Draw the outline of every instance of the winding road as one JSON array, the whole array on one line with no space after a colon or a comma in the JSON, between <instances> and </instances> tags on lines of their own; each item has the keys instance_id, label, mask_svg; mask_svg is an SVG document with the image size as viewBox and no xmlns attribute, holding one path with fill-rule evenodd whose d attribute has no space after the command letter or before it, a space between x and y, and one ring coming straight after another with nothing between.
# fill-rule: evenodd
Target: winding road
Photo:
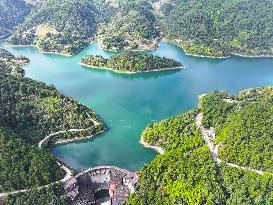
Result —
<instances>
[{"instance_id":1,"label":"winding road","mask_svg":"<svg viewBox=\"0 0 273 205\"><path fill-rule=\"evenodd\" d=\"M66 174L63 179L57 181L47 185L42 186L37 188L37 190L40 190L48 187L55 184L59 183L63 183L70 179L70 178L74 176L73 175L72 171L64 165L59 162L56 163L66 172ZM9 196L10 195L14 195L20 193L24 193L29 191L32 189L24 189L15 191L11 192L8 192L0 193L0 198L3 197Z\"/></svg>"},{"instance_id":2,"label":"winding road","mask_svg":"<svg viewBox=\"0 0 273 205\"><path fill-rule=\"evenodd\" d=\"M256 172L257 174L262 175L266 173L269 174L273 175L273 173L267 172L263 172L263 171L250 168L237 165L232 163L224 162L218 157L218 149L220 145L221 144L218 144L214 146L213 142L215 139L215 135L214 128L206 129L202 126L203 113L200 113L196 116L195 121L196 125L199 129L201 133L202 137L208 146L210 150L213 160L217 162L218 164L223 163L228 166L239 169L253 171L251 172Z\"/></svg>"},{"instance_id":3,"label":"winding road","mask_svg":"<svg viewBox=\"0 0 273 205\"><path fill-rule=\"evenodd\" d=\"M87 113L88 116L93 123L92 127L90 127L83 129L73 129L55 132L56 133L52 133L47 136L38 143L38 148L40 148L41 149L44 144L47 143L50 138L59 134L69 132L79 132L83 131L88 130L97 125L101 124L91 118L91 116ZM40 190L48 187L55 184L59 183L63 183L67 181L71 178L73 177L73 172L67 167L63 164L59 162L56 163L64 170L66 174L65 175L62 179L52 183L42 186L37 188L37 190ZM21 189L23 190L19 190L10 192L6 192L0 193L0 198L5 197L10 195L14 195L20 193L24 193L32 190L30 189ZM105 130L103 130L89 137L97 136L95 135L99 134ZM80 138L76 138L72 141L79 139L82 139Z\"/></svg>"},{"instance_id":4,"label":"winding road","mask_svg":"<svg viewBox=\"0 0 273 205\"><path fill-rule=\"evenodd\" d=\"M220 145L221 144L218 144L214 146L213 142L215 139L215 135L214 128L207 129L203 127L202 123L203 115L204 114L200 113L196 116L195 121L196 125L199 129L203 138L210 150L213 160L217 162L218 164L223 163L228 166L239 169L252 171L260 175L262 175L266 173L273 175L273 173L265 172L258 170L250 168L237 165L232 163L224 162L218 157L218 149ZM47 136L42 140L38 143L38 148L42 148L43 144L47 143L50 138L59 134L67 132L78 132L87 130L101 123L99 123L93 120L89 115L93 122L93 126L85 129L72 129L64 131L59 131L51 134ZM59 162L57 162L60 167L66 172L66 174L63 179L57 181L47 185L42 186L36 189L40 190L48 187L55 184L59 183L63 183L70 179L73 175L72 171L67 167ZM24 193L29 191L32 189L25 189L21 190L16 190L18 191L0 193L0 198L5 197L10 195L14 195L20 193ZM101 131L100 132L95 134L94 136L100 133Z\"/></svg>"}]
</instances>

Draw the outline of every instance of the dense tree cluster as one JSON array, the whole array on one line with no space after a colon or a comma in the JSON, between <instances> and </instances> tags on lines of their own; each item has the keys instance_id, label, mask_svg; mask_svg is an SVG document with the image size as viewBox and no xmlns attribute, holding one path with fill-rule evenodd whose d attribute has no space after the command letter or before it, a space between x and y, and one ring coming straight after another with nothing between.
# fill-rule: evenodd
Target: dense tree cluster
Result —
<instances>
[{"instance_id":1,"label":"dense tree cluster","mask_svg":"<svg viewBox=\"0 0 273 205\"><path fill-rule=\"evenodd\" d=\"M48 152L44 150L40 150L36 144L32 145L25 140L22 139L8 128L0 128L0 154L1 158L0 163L0 193L5 191L9 191L22 189L44 185L60 180L63 176L63 171L56 162L56 158Z\"/></svg>"},{"instance_id":2,"label":"dense tree cluster","mask_svg":"<svg viewBox=\"0 0 273 205\"><path fill-rule=\"evenodd\" d=\"M29 45L36 45L46 52L56 52L66 54L75 54L88 45L91 38L93 38L97 30L98 22L99 24L101 18L104 18L97 9L92 1L80 0L62 0L58 1L52 0L45 0L47 1L42 1L35 5L30 14L8 41L12 44Z\"/></svg>"},{"instance_id":3,"label":"dense tree cluster","mask_svg":"<svg viewBox=\"0 0 273 205\"><path fill-rule=\"evenodd\" d=\"M84 65L104 68L108 68L122 72L139 72L153 70L171 69L172 68L182 67L181 63L169 58L156 56L151 54L147 54L135 52L126 52L111 57L108 59L104 58L101 56L96 56L88 55L84 57L80 62Z\"/></svg>"},{"instance_id":4,"label":"dense tree cluster","mask_svg":"<svg viewBox=\"0 0 273 205\"><path fill-rule=\"evenodd\" d=\"M5 205L49 205L47 204L54 205L66 205L70 204L68 199L66 197L62 196L63 192L63 189L61 184L57 184L55 185L49 186L48 188L40 190L39 191L34 189L31 193L18 194L13 196L10 196L5 199Z\"/></svg>"},{"instance_id":5,"label":"dense tree cluster","mask_svg":"<svg viewBox=\"0 0 273 205\"><path fill-rule=\"evenodd\" d=\"M258 102L273 103L273 88L271 87L260 87L262 88L250 89L249 89L245 91L240 92L240 95L237 97L238 101L254 102Z\"/></svg>"},{"instance_id":6,"label":"dense tree cluster","mask_svg":"<svg viewBox=\"0 0 273 205\"><path fill-rule=\"evenodd\" d=\"M155 26L156 21L156 17L153 11L153 7L149 2L137 0L138 1L123 1L120 5L116 12L116 15L112 17L108 23L102 27L99 33L99 39L102 44L104 48L109 49L119 50L130 49L142 49L146 46L152 46L151 48L155 48L153 46L157 46L157 42L154 44L154 40L159 37L159 32Z\"/></svg>"},{"instance_id":7,"label":"dense tree cluster","mask_svg":"<svg viewBox=\"0 0 273 205\"><path fill-rule=\"evenodd\" d=\"M182 114L176 117L171 118L155 123L149 124L142 134L142 137L144 141L151 145L162 147L165 151L169 151L177 148L185 144L189 147L194 147L192 148L199 147L203 144L203 140L200 137L198 128L195 125L195 117L197 112L196 110L188 113Z\"/></svg>"},{"instance_id":8,"label":"dense tree cluster","mask_svg":"<svg viewBox=\"0 0 273 205\"><path fill-rule=\"evenodd\" d=\"M223 91L215 91L214 93L208 94L205 96L201 98L200 105L203 114L204 114L202 122L204 126L204 127L208 128L212 127L217 128L223 124L227 119L226 113L230 113L236 108L236 104L225 101L225 99L234 100L234 97L228 95L228 93Z\"/></svg>"},{"instance_id":9,"label":"dense tree cluster","mask_svg":"<svg viewBox=\"0 0 273 205\"><path fill-rule=\"evenodd\" d=\"M165 14L160 20L161 29L165 35L172 39L176 39L181 40L180 44L183 45L188 53L193 54L209 56L227 56L233 53L237 53L247 55L272 55L273 39L273 23L271 20L273 17L273 2L269 0L239 0L233 1L211 0L188 0L186 1L174 1L174 3L164 7L163 12Z\"/></svg>"},{"instance_id":10,"label":"dense tree cluster","mask_svg":"<svg viewBox=\"0 0 273 205\"><path fill-rule=\"evenodd\" d=\"M88 117L90 116L94 119L96 119L95 114L88 108L74 101L70 98L62 95L54 88L47 86L44 84L27 78L23 78L19 80L15 77L2 75L0 77L0 123L6 126L12 127L14 131L24 138L34 143L36 143L47 135L54 132L62 130L66 130L74 128L87 128L93 126L93 121ZM90 130L90 136L94 130Z\"/></svg>"},{"instance_id":11,"label":"dense tree cluster","mask_svg":"<svg viewBox=\"0 0 273 205\"><path fill-rule=\"evenodd\" d=\"M201 110L204 115L203 122L206 127L215 127L217 132L216 142L221 144L219 151L220 158L227 162L231 162L242 166L251 167L260 170L273 172L272 138L272 134L273 130L271 125L273 121L273 87L263 87L265 88L251 89L243 92L242 91L238 97L230 96L224 92L216 92L212 94L209 94L202 98L200 105Z\"/></svg>"},{"instance_id":12,"label":"dense tree cluster","mask_svg":"<svg viewBox=\"0 0 273 205\"><path fill-rule=\"evenodd\" d=\"M24 19L29 13L31 9L31 5L22 0L0 0L0 39L7 37L11 34L16 26L21 23Z\"/></svg>"},{"instance_id":13,"label":"dense tree cluster","mask_svg":"<svg viewBox=\"0 0 273 205\"><path fill-rule=\"evenodd\" d=\"M272 137L273 129L272 125L273 121L273 108L272 104L256 103L252 103L245 106L238 112L231 115L229 121L223 127L219 132L217 136L217 141L221 143L221 148L219 151L219 155L224 161L235 163L244 166L251 167L260 170L273 172L273 156L272 152L273 142L273 135Z\"/></svg>"},{"instance_id":14,"label":"dense tree cluster","mask_svg":"<svg viewBox=\"0 0 273 205\"><path fill-rule=\"evenodd\" d=\"M92 127L94 123L92 119L99 121L94 113L87 107L74 101L71 97L66 97L60 93L53 87L48 86L43 83L27 78L10 75L9 76L10 70L6 65L13 65L20 66L20 64L16 64L18 58L2 58L4 63L0 65L0 123L4 126L10 127L23 138L34 143L36 143L47 135L53 132L75 128L85 128ZM92 134L99 129L103 129L98 124L97 128L91 129L88 134ZM1 54L8 56L4 50ZM65 135L63 136L73 137L69 135Z\"/></svg>"},{"instance_id":15,"label":"dense tree cluster","mask_svg":"<svg viewBox=\"0 0 273 205\"><path fill-rule=\"evenodd\" d=\"M217 165L212 159L208 148L204 146L191 150L186 150L189 148L181 146L183 147L169 151L165 154L158 157L150 164L143 167L140 174L140 185L136 193L130 196L127 204L134 205L146 205L154 204L158 205L181 204L224 204L225 200L225 194L220 182L220 178L218 174Z\"/></svg>"},{"instance_id":16,"label":"dense tree cluster","mask_svg":"<svg viewBox=\"0 0 273 205\"><path fill-rule=\"evenodd\" d=\"M272 175L267 174L263 175L258 175L260 174L255 173L226 166L221 166L221 173L223 177L223 184L229 194L226 204L231 205L243 204L246 205L255 205L259 204L268 205L273 203L273 179Z\"/></svg>"},{"instance_id":17,"label":"dense tree cluster","mask_svg":"<svg viewBox=\"0 0 273 205\"><path fill-rule=\"evenodd\" d=\"M89 136L103 129L103 125L94 126L93 120L100 121L91 109L76 102L71 97L66 97L57 91L54 87L48 86L43 83L24 77L23 73L20 75L14 74L14 70L22 70L21 66L28 62L28 59L21 57L16 57L1 48L0 53L0 152L0 193L8 191L29 188L36 188L42 185L46 185L58 181L64 176L64 172L57 163L57 159L46 150L38 148L38 142L50 133L75 128L91 128L77 133L77 137L82 136ZM53 202L48 204L65 204L67 200L62 197L58 198L60 189L52 189L33 191L6 199L6 204L47 204L46 201ZM75 137L75 133L64 133L51 140L70 138Z\"/></svg>"},{"instance_id":18,"label":"dense tree cluster","mask_svg":"<svg viewBox=\"0 0 273 205\"><path fill-rule=\"evenodd\" d=\"M238 97L230 96L225 92L215 92L202 97L199 108L193 111L156 123L150 124L142 134L143 139L148 143L152 145L160 146L167 152L159 156L149 164L145 165L140 172L140 184L136 192L131 195L127 203L131 205L164 204L225 204L229 205L246 204L273 204L273 178L272 174L266 173L262 175L249 170L244 170L227 166L223 163L219 164L213 161L208 148L201 137L200 133L195 124L195 117L198 112L202 112L204 116L204 122L207 127L214 126L217 128L216 143L221 143L219 158L225 161L252 168L272 172L272 132L272 119L273 87L263 87L242 92Z\"/></svg>"},{"instance_id":19,"label":"dense tree cluster","mask_svg":"<svg viewBox=\"0 0 273 205\"><path fill-rule=\"evenodd\" d=\"M234 53L246 55L273 55L273 21L273 4L271 0L239 0L233 1L211 0L187 0L183 1L177 0L166 1L156 0L139 0L135 1L127 0L95 0L91 1L83 0L45 0L34 4L31 12L9 40L11 44L38 45L43 51L70 54L75 54L88 45L91 40L98 36L100 45L105 49L124 50L137 50L153 49L157 47L160 38L164 37L181 45L190 54L214 57L229 56ZM12 28L23 20L28 13L31 7L20 0L1 0L5 12L0 14L0 33ZM1 24L13 26L11 28L7 28Z\"/></svg>"}]
</instances>

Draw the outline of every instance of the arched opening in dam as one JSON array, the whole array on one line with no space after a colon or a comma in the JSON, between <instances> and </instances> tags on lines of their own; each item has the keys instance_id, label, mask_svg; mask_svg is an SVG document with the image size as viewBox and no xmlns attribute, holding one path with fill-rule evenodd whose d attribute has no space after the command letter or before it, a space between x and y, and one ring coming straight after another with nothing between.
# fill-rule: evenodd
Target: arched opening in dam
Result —
<instances>
[{"instance_id":1,"label":"arched opening in dam","mask_svg":"<svg viewBox=\"0 0 273 205\"><path fill-rule=\"evenodd\" d=\"M110 198L109 189L102 189L98 191L94 194L96 200L96 204L99 205L103 205L110 204Z\"/></svg>"}]
</instances>

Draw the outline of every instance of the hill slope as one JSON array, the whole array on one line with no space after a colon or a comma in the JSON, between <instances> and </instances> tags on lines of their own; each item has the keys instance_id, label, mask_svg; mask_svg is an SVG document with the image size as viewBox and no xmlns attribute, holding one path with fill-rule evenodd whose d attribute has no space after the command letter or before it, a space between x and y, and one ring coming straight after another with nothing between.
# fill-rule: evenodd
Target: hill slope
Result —
<instances>
[{"instance_id":1,"label":"hill slope","mask_svg":"<svg viewBox=\"0 0 273 205\"><path fill-rule=\"evenodd\" d=\"M0 193L29 188L35 188L61 180L65 174L57 162L57 158L49 153L47 149L38 149L38 142L50 134L61 130L78 129L86 129L72 133L67 132L61 135L56 135L50 142L60 139L72 139L77 136L89 136L93 135L104 128L100 123L95 125L94 120L99 122L96 116L91 109L61 94L53 87L48 86L43 83L24 77L24 73L21 66L28 62L28 59L21 57L16 57L5 50L0 49L0 150ZM25 194L20 194L17 202L17 196L8 198L6 204L21 204L22 200L25 201L31 200L33 204L37 204L43 195L43 202L55 200L61 194L62 188L55 184L47 190L43 190L39 193L32 191ZM60 197L57 204L66 204L66 200Z\"/></svg>"},{"instance_id":2,"label":"hill slope","mask_svg":"<svg viewBox=\"0 0 273 205\"><path fill-rule=\"evenodd\" d=\"M0 0L0 39L2 39L8 37L12 33L14 29L18 24L22 23L24 19L29 13L31 9L31 5L26 3L22 0Z\"/></svg>"},{"instance_id":3,"label":"hill slope","mask_svg":"<svg viewBox=\"0 0 273 205\"><path fill-rule=\"evenodd\" d=\"M178 1L173 1L176 5L169 4L163 8L163 13L166 14L162 16L160 21L161 29L165 36L175 41L184 47L189 54L220 57L221 56L228 56L232 53L236 53L246 55L273 55L273 23L271 20L273 17L273 2L269 0L241 0L233 1L211 0L204 0L200 1L194 0L180 2Z\"/></svg>"},{"instance_id":4,"label":"hill slope","mask_svg":"<svg viewBox=\"0 0 273 205\"><path fill-rule=\"evenodd\" d=\"M120 50L144 50L157 48L159 39L164 37L184 47L188 54L195 55L213 57L227 57L235 54L253 56L273 56L273 24L271 20L273 17L273 2L269 0L239 0L233 1L211 0L189 0L185 1L171 0L139 0L135 1L125 0L96 0L92 1L84 0L61 0L57 2L52 0L38 1L33 8L31 13L25 21L20 26L10 40L10 43L24 45L30 44L39 46L43 51L60 53L72 55L78 52L86 46L91 39L97 37L101 48L105 49Z\"/></svg>"},{"instance_id":5,"label":"hill slope","mask_svg":"<svg viewBox=\"0 0 273 205\"><path fill-rule=\"evenodd\" d=\"M125 1L119 5L116 10L116 15L112 16L110 20L106 25L102 27L99 33L99 38L100 46L105 49L118 50L142 50L153 49L157 48L158 44L159 33L156 27L156 17L154 13L152 5L147 1Z\"/></svg>"},{"instance_id":6,"label":"hill slope","mask_svg":"<svg viewBox=\"0 0 273 205\"><path fill-rule=\"evenodd\" d=\"M135 194L131 195L127 203L131 205L144 204L253 204L272 204L273 200L272 139L272 123L273 87L265 87L244 91L238 97L230 96L224 92L217 92L204 96L200 103L200 108L163 121L151 124L146 128L142 135L142 139L147 143L154 146L160 146L165 150L165 154L159 156L153 161L142 168L140 172L140 184ZM203 113L203 119L202 124L206 127L213 127L216 134L215 138L210 136L210 140L218 149L218 157L223 161L220 163L216 162L212 156L207 145L205 143L204 137L197 126L196 117L198 113ZM244 165L245 169L239 168ZM213 129L208 132L212 133Z\"/></svg>"},{"instance_id":7,"label":"hill slope","mask_svg":"<svg viewBox=\"0 0 273 205\"><path fill-rule=\"evenodd\" d=\"M52 0L45 0L36 4L30 14L9 40L10 44L29 45L36 45L44 51L47 52L53 52L71 55L76 53L86 46L95 35L101 16L96 7L91 1L83 0L62 0L58 1Z\"/></svg>"}]
</instances>

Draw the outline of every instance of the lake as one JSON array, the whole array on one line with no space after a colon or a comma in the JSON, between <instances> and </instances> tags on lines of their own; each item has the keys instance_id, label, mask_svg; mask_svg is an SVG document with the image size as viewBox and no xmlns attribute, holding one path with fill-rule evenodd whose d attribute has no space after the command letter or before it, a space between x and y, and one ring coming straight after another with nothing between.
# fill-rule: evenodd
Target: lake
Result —
<instances>
[{"instance_id":1,"label":"lake","mask_svg":"<svg viewBox=\"0 0 273 205\"><path fill-rule=\"evenodd\" d=\"M233 94L237 94L241 90L253 87L269 85L273 85L273 58L252 58L234 57L226 59L215 59L191 57L186 55L183 49L169 43L162 41L158 50L146 52L172 58L184 63L185 69L181 70L138 74L120 74L109 71L86 68L82 67L78 64L81 58L87 54L93 54L108 57L117 53L99 50L97 43L93 43L77 55L72 57L50 54L43 54L33 47L4 47L15 55L23 55L31 59L31 63L25 67L27 76L53 85L64 94L72 97L95 110L105 123L108 129L105 133L92 139L70 144L53 147L53 153L66 163L76 169L80 170L100 165L113 165L134 171L140 169L143 164L148 163L156 157L157 153L153 150L144 148L139 142L141 133L149 123L158 121L187 111L195 107L198 102L198 95L216 90L227 90Z\"/></svg>"}]
</instances>

